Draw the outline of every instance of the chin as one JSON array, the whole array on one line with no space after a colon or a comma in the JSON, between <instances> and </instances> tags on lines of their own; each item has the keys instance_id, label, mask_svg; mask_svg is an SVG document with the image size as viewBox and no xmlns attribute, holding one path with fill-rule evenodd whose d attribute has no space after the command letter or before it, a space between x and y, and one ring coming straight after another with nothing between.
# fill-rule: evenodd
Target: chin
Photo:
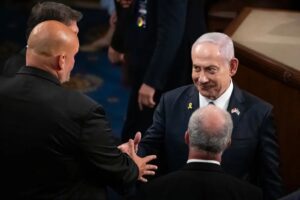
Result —
<instances>
[{"instance_id":1,"label":"chin","mask_svg":"<svg viewBox=\"0 0 300 200\"><path fill-rule=\"evenodd\" d=\"M206 91L200 91L202 90L199 91L201 95L209 99L214 100L216 99L216 97L213 93Z\"/></svg>"}]
</instances>

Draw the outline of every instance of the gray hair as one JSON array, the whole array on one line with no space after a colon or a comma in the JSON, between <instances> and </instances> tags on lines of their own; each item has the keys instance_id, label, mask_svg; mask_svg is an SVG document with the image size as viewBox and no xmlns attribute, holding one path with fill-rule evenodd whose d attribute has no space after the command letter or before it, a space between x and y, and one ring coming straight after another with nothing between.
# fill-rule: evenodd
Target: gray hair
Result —
<instances>
[{"instance_id":1,"label":"gray hair","mask_svg":"<svg viewBox=\"0 0 300 200\"><path fill-rule=\"evenodd\" d=\"M198 109L194 112L190 118L188 126L188 133L190 137L190 146L195 147L200 150L203 150L211 153L216 154L223 152L226 148L229 142L230 142L233 125L231 117L229 113L213 105L208 105L208 106Z\"/></svg>"},{"instance_id":2,"label":"gray hair","mask_svg":"<svg viewBox=\"0 0 300 200\"><path fill-rule=\"evenodd\" d=\"M221 54L227 61L229 61L234 58L234 47L233 42L230 37L223 33L215 32L211 32L202 35L195 41L192 47L192 51L197 45L204 43L212 43L218 46Z\"/></svg>"}]
</instances>

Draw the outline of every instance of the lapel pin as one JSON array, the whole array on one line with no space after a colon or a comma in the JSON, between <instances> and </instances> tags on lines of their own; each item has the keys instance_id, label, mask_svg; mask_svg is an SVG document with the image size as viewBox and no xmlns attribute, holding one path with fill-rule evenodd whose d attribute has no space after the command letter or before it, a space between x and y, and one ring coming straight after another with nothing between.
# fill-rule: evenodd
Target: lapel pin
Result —
<instances>
[{"instance_id":1,"label":"lapel pin","mask_svg":"<svg viewBox=\"0 0 300 200\"><path fill-rule=\"evenodd\" d=\"M240 115L240 112L238 108L232 108L231 111L232 114L235 113L238 115Z\"/></svg>"},{"instance_id":2,"label":"lapel pin","mask_svg":"<svg viewBox=\"0 0 300 200\"><path fill-rule=\"evenodd\" d=\"M188 103L188 107L186 108L191 109L192 109L192 103Z\"/></svg>"}]
</instances>

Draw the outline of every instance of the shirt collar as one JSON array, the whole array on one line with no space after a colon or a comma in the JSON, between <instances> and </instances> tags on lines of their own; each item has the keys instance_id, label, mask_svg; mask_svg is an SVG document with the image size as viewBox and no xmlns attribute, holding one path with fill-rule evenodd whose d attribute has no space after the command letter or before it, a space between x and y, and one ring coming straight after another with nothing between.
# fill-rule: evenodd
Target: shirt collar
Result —
<instances>
[{"instance_id":1,"label":"shirt collar","mask_svg":"<svg viewBox=\"0 0 300 200\"><path fill-rule=\"evenodd\" d=\"M227 110L227 109L229 102L233 89L233 83L234 82L230 81L230 85L229 86L223 94L218 98L216 100L212 100L205 97L201 95L200 91L199 94L199 102L200 108L207 106L211 101L218 107L222 109Z\"/></svg>"},{"instance_id":2,"label":"shirt collar","mask_svg":"<svg viewBox=\"0 0 300 200\"><path fill-rule=\"evenodd\" d=\"M220 165L220 162L215 160L210 160L196 159L188 159L187 163L196 163L194 162L203 163L210 163Z\"/></svg>"}]
</instances>

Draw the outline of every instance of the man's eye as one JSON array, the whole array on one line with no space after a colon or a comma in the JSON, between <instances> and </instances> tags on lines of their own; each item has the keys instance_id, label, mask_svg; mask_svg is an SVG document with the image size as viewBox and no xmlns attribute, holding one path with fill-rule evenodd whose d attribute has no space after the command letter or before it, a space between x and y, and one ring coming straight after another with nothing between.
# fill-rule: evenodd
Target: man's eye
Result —
<instances>
[{"instance_id":1,"label":"man's eye","mask_svg":"<svg viewBox=\"0 0 300 200\"><path fill-rule=\"evenodd\" d=\"M214 68L209 68L206 70L210 73L215 73L216 71L216 69Z\"/></svg>"},{"instance_id":2,"label":"man's eye","mask_svg":"<svg viewBox=\"0 0 300 200\"><path fill-rule=\"evenodd\" d=\"M200 69L201 68L197 66L193 66L193 68L195 71L199 71Z\"/></svg>"}]
</instances>

